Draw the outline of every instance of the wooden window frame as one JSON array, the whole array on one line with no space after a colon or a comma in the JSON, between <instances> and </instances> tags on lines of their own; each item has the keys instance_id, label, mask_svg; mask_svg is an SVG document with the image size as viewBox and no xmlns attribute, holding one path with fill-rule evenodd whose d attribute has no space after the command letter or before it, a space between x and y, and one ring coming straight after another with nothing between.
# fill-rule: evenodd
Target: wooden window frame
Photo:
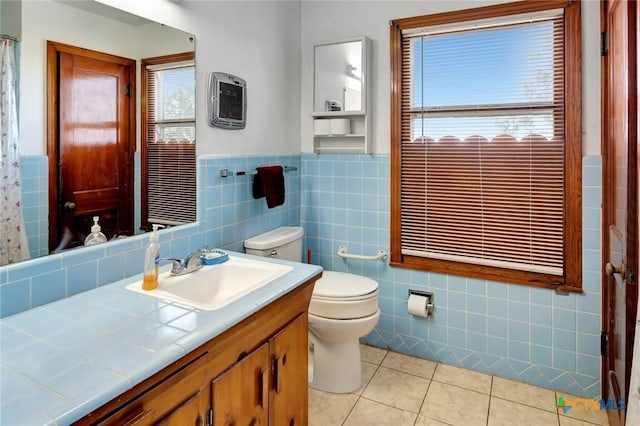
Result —
<instances>
[{"instance_id":1,"label":"wooden window frame","mask_svg":"<svg viewBox=\"0 0 640 426\"><path fill-rule=\"evenodd\" d=\"M147 68L156 65L188 61L195 61L195 52L182 52L184 53L173 54L143 59L141 62L141 123L140 127L141 135L140 139L141 165L141 228L146 231L151 231L151 224L148 219L148 206L149 202L148 195L148 154L147 150L148 136L148 100L147 96L148 90L148 77Z\"/></svg>"},{"instance_id":2,"label":"wooden window frame","mask_svg":"<svg viewBox=\"0 0 640 426\"><path fill-rule=\"evenodd\" d=\"M519 284L576 292L582 292L582 67L581 63L582 51L581 4L579 0L533 0L508 3L491 6L392 20L390 24L391 86L391 182L390 266L399 267ZM443 24L448 24L527 13L561 8L565 9L565 173L564 222L564 256L562 277L518 270L406 255L401 253L401 188L402 152L401 148L402 98L402 31L406 30Z\"/></svg>"}]
</instances>

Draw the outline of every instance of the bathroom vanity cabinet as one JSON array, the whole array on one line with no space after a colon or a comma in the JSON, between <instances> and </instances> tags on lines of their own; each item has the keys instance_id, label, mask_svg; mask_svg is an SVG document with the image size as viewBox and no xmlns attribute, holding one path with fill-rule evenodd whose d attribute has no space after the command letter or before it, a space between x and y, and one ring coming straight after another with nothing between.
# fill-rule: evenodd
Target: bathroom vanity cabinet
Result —
<instances>
[{"instance_id":1,"label":"bathroom vanity cabinet","mask_svg":"<svg viewBox=\"0 0 640 426\"><path fill-rule=\"evenodd\" d=\"M211 340L128 391L78 421L77 425L145 425L149 424L206 426L213 425L306 425L308 400L307 365L307 312L315 281L321 276L318 275Z\"/></svg>"}]
</instances>

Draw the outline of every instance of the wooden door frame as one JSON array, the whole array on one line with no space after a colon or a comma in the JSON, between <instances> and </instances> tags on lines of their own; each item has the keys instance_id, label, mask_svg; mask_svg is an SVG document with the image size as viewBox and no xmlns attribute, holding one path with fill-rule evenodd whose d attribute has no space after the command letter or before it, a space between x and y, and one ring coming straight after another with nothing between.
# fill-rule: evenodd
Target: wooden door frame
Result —
<instances>
[{"instance_id":1,"label":"wooden door frame","mask_svg":"<svg viewBox=\"0 0 640 426\"><path fill-rule=\"evenodd\" d=\"M610 247L608 227L613 214L611 206L604 201L611 199L614 174L614 170L609 167L609 157L612 150L612 144L609 138L609 111L607 107L609 103L609 81L610 77L608 68L610 56L604 53L601 57L601 91L602 95L601 104L602 108L601 117L602 185L602 260L601 264L602 280L602 329L607 330L606 322L609 318L610 314L608 303L610 292L609 278L604 271L604 266L608 261ZM631 233L627 232L626 240L627 259L631 259L630 263L633 267L638 267L638 252L640 248L638 238L638 186L639 172L638 168L639 160L637 156L640 151L638 147L638 131L640 120L638 108L640 101L638 94L638 64L637 54L628 58L629 62L630 78L635 81L635 89L629 92L630 96L635 97L635 105L631 105L629 109L629 147L635 144L636 155L628 158L628 179L635 180L635 185L631 185L635 191L628 191L627 204L627 215L632 218L636 218L635 231ZM625 355L625 394L628 398L632 364L638 300L637 275L633 285L626 285L625 290L626 301L625 336L620 337L625 339L624 345ZM638 31L640 27L640 6L635 2L628 2L629 10L633 9L629 22L629 29L633 31L635 36L632 40L635 46L629 46L629 51L638 49ZM610 399L608 381L609 362L608 356L602 356L601 372L602 399ZM601 31L608 34L607 9L609 2L605 0L601 4ZM608 348L609 352L616 349L609 343ZM628 149L633 155L633 149ZM635 270L631 272L637 274Z\"/></svg>"},{"instance_id":2,"label":"wooden door frame","mask_svg":"<svg viewBox=\"0 0 640 426\"><path fill-rule=\"evenodd\" d=\"M124 178L130 190L131 201L125 213L131 218L132 228L134 219L134 185L133 157L136 147L136 61L134 60L97 51L47 40L46 75L46 88L47 92L46 105L46 129L48 166L49 235L49 252L53 251L58 243L58 231L57 226L59 213L58 209L59 185L58 179L59 169L59 95L58 91L59 81L59 53L66 53L102 61L129 66L131 93L129 97L129 128L127 154L127 174Z\"/></svg>"}]
</instances>

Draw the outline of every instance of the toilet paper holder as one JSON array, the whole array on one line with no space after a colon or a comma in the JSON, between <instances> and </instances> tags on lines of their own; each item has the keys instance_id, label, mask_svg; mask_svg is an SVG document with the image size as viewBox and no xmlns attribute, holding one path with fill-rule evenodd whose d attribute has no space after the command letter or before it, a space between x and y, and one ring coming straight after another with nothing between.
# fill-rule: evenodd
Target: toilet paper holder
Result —
<instances>
[{"instance_id":1,"label":"toilet paper holder","mask_svg":"<svg viewBox=\"0 0 640 426\"><path fill-rule=\"evenodd\" d=\"M429 316L433 314L434 304L434 294L435 293L426 291L408 289L408 298L412 295L414 295L426 297L427 301L426 307L427 311L427 316Z\"/></svg>"}]
</instances>

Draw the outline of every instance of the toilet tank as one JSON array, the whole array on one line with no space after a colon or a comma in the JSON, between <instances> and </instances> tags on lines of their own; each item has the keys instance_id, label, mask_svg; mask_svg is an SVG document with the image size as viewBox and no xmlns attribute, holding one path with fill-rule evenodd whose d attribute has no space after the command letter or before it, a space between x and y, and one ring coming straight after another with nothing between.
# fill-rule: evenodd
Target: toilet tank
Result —
<instances>
[{"instance_id":1,"label":"toilet tank","mask_svg":"<svg viewBox=\"0 0 640 426\"><path fill-rule=\"evenodd\" d=\"M260 234L245 240L244 245L246 253L259 256L276 258L300 262L302 257L302 247L303 227L280 227L262 234Z\"/></svg>"}]
</instances>

